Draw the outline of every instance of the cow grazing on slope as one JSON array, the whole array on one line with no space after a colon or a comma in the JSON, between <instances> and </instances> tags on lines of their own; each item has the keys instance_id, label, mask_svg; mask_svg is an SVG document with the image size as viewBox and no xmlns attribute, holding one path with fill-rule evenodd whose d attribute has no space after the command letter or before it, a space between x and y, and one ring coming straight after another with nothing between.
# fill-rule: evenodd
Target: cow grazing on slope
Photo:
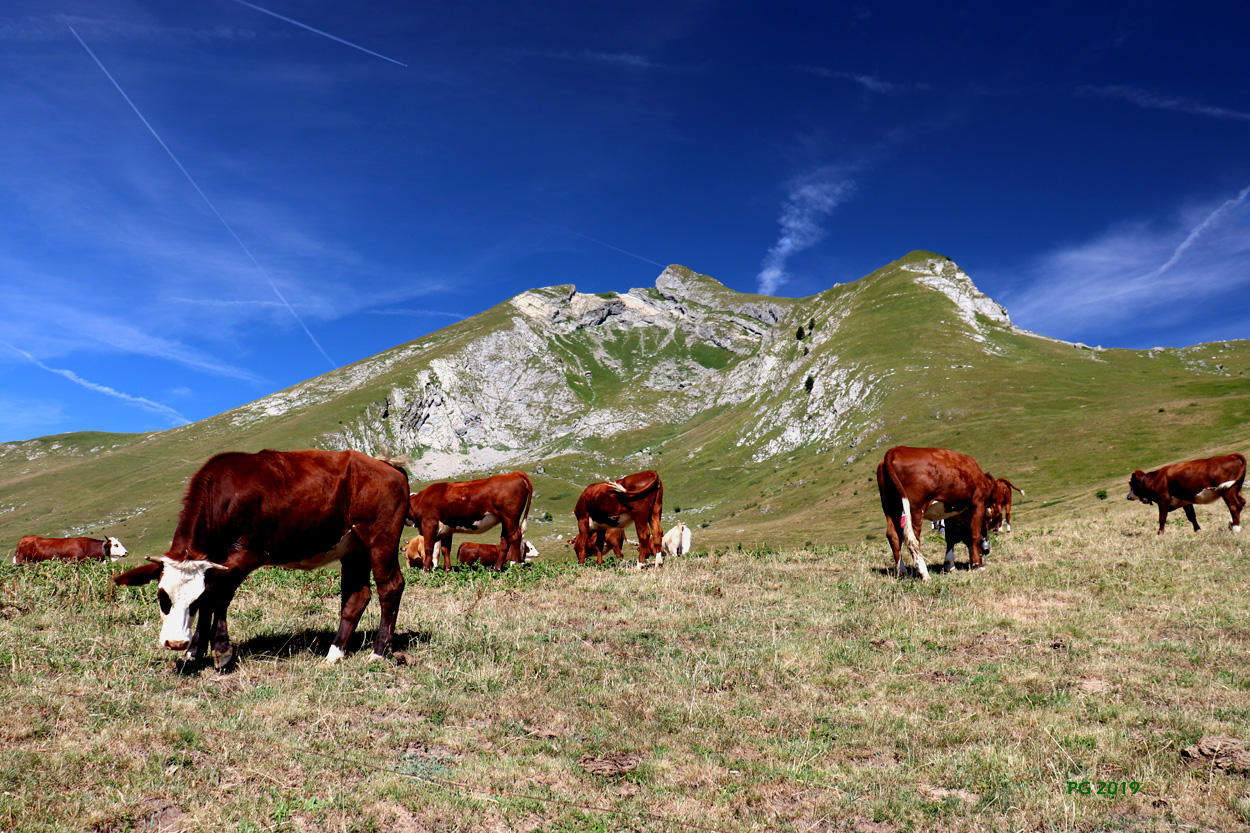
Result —
<instances>
[{"instance_id":1,"label":"cow grazing on slope","mask_svg":"<svg viewBox=\"0 0 1250 833\"><path fill-rule=\"evenodd\" d=\"M1131 475L1127 499L1157 505L1159 512L1159 535L1163 534L1168 513L1181 507L1196 532L1200 529L1194 510L1194 504L1209 504L1222 497L1231 514L1230 529L1235 533L1240 531L1240 514L1246 503L1240 492L1246 475L1246 459L1241 453L1227 455L1169 465L1148 473L1138 470Z\"/></svg>"},{"instance_id":2,"label":"cow grazing on slope","mask_svg":"<svg viewBox=\"0 0 1250 833\"><path fill-rule=\"evenodd\" d=\"M222 669L234 658L227 628L227 609L241 582L256 568L314 569L337 561L341 564L341 620L325 661L332 663L341 659L370 598L370 571L377 585L381 612L372 658L381 658L390 647L405 581L398 563L398 548L408 509L408 477L399 466L357 452L316 450L283 452L266 450L254 454L231 452L215 455L191 477L171 547L165 555L114 577L118 585L141 585L159 577L158 601L162 619L160 642L171 650L185 650L189 659L201 658L210 641L215 665Z\"/></svg>"},{"instance_id":3,"label":"cow grazing on slope","mask_svg":"<svg viewBox=\"0 0 1250 833\"><path fill-rule=\"evenodd\" d=\"M445 571L451 569L451 542L454 533L478 534L502 524L501 544L508 556L495 564L494 569L500 570L523 559L522 543L533 494L532 482L526 473L517 471L472 481L435 483L409 497L409 522L417 527L424 542L423 569L429 571L441 549Z\"/></svg>"},{"instance_id":4,"label":"cow grazing on slope","mask_svg":"<svg viewBox=\"0 0 1250 833\"><path fill-rule=\"evenodd\" d=\"M994 482L971 457L951 450L936 448L914 448L901 446L888 450L877 468L877 480L882 508L887 520L887 533L898 574L902 575L901 548L904 543L915 560L918 573L922 579L928 580L928 570L920 551L919 538L923 520L947 519L948 539L951 532L950 519L960 518L967 522L971 568L976 569L983 567L982 557L989 552L985 506L992 498ZM944 571L953 570L954 547L949 546Z\"/></svg>"},{"instance_id":5,"label":"cow grazing on slope","mask_svg":"<svg viewBox=\"0 0 1250 833\"><path fill-rule=\"evenodd\" d=\"M49 538L27 535L20 538L15 551L13 564L31 564L51 560L71 562L96 561L114 561L126 555L128 551L116 537L98 539L87 537L63 538Z\"/></svg>"},{"instance_id":6,"label":"cow grazing on slope","mask_svg":"<svg viewBox=\"0 0 1250 833\"><path fill-rule=\"evenodd\" d=\"M662 566L664 557L672 557L687 554L691 549L691 529L679 520L664 536L662 540L661 554L656 558L656 567Z\"/></svg>"},{"instance_id":7,"label":"cow grazing on slope","mask_svg":"<svg viewBox=\"0 0 1250 833\"><path fill-rule=\"evenodd\" d=\"M457 554L460 564L469 566L480 563L484 568L493 568L506 557L506 551L501 545L472 542L465 542L460 544L457 550ZM524 540L523 564L530 564L538 557L539 553L529 540Z\"/></svg>"},{"instance_id":8,"label":"cow grazing on slope","mask_svg":"<svg viewBox=\"0 0 1250 833\"><path fill-rule=\"evenodd\" d=\"M596 555L598 565L602 565L604 541L608 529L623 529L633 523L639 542L639 565L645 564L646 559L659 553L663 532L661 523L663 484L656 471L643 471L612 481L605 481L589 485L579 497L574 510L578 525L578 532L574 542L579 564L585 564L588 553Z\"/></svg>"}]
</instances>

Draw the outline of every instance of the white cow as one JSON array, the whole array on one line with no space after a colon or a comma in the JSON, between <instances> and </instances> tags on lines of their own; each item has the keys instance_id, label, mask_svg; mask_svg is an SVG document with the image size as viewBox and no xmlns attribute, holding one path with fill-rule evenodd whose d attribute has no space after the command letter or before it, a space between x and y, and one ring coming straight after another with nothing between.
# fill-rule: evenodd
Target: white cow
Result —
<instances>
[{"instance_id":1,"label":"white cow","mask_svg":"<svg viewBox=\"0 0 1250 833\"><path fill-rule=\"evenodd\" d=\"M661 568L665 556L676 556L688 553L691 547L691 531L683 522L679 521L663 536L661 551L656 557L655 566Z\"/></svg>"}]
</instances>

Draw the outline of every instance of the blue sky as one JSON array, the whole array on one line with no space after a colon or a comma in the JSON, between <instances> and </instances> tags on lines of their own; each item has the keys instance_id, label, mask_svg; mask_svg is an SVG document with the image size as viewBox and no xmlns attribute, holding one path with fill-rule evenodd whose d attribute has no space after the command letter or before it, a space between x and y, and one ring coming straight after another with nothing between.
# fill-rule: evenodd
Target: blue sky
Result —
<instances>
[{"instance_id":1,"label":"blue sky","mask_svg":"<svg viewBox=\"0 0 1250 833\"><path fill-rule=\"evenodd\" d=\"M1250 337L1250 6L1225 2L1007 3L489 2L7 0L0 7L0 350L0 441L80 430L148 431L201 419L433 331L534 286L570 283L592 293L652 284L664 264L681 263L739 290L802 297L859 277L917 248L949 255L1024 328L1090 344L1141 348Z\"/></svg>"}]
</instances>

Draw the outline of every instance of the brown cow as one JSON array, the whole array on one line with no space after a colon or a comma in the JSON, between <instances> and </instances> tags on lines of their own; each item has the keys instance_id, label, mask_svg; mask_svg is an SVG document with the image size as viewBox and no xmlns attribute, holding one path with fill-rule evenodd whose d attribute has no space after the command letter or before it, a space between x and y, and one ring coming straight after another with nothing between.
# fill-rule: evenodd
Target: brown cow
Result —
<instances>
[{"instance_id":1,"label":"brown cow","mask_svg":"<svg viewBox=\"0 0 1250 833\"><path fill-rule=\"evenodd\" d=\"M1200 529L1194 510L1194 504L1209 504L1222 497L1231 513L1230 529L1235 533L1240 531L1240 514L1246 503L1240 492L1246 475L1246 459L1241 453L1173 464L1148 473L1138 470L1131 475L1128 499L1159 506L1159 535L1163 534L1168 513L1182 507L1195 532Z\"/></svg>"},{"instance_id":2,"label":"brown cow","mask_svg":"<svg viewBox=\"0 0 1250 833\"><path fill-rule=\"evenodd\" d=\"M987 504L987 512L989 529L993 531L1011 532L1012 490L1024 495L1023 490L1016 487L1008 480L1004 478L996 478L992 499Z\"/></svg>"},{"instance_id":3,"label":"brown cow","mask_svg":"<svg viewBox=\"0 0 1250 833\"><path fill-rule=\"evenodd\" d=\"M502 561L506 552L500 545L471 542L464 542L459 545L457 552L458 560L462 565L469 566L479 563L486 568L492 568ZM524 564L530 564L540 555L529 541L524 540Z\"/></svg>"},{"instance_id":4,"label":"brown cow","mask_svg":"<svg viewBox=\"0 0 1250 833\"><path fill-rule=\"evenodd\" d=\"M479 534L502 523L500 546L507 550L507 558L494 564L494 569L502 570L510 563L518 563L523 559L522 544L533 493L532 481L524 472L517 471L472 481L435 483L410 496L408 518L424 538L423 570L431 571L438 550L442 550L444 570L451 570L451 546L453 533Z\"/></svg>"},{"instance_id":5,"label":"brown cow","mask_svg":"<svg viewBox=\"0 0 1250 833\"><path fill-rule=\"evenodd\" d=\"M191 477L171 547L165 555L113 578L120 585L139 585L160 577L158 595L162 621L160 642L171 650L186 650L188 659L201 658L211 638L215 666L224 668L234 657L227 630L227 609L239 585L253 570L264 566L311 570L337 561L341 564L341 621L325 660L331 664L341 659L370 598L370 571L377 583L381 612L372 658L382 658L390 647L405 581L398 564L398 548L408 509L408 479L401 467L354 451L315 450L284 452L266 450L254 454L231 452L216 455ZM192 627L198 609L198 626Z\"/></svg>"},{"instance_id":6,"label":"brown cow","mask_svg":"<svg viewBox=\"0 0 1250 833\"><path fill-rule=\"evenodd\" d=\"M976 569L983 567L982 556L989 553L986 506L993 496L994 482L971 457L951 450L936 448L914 448L901 446L888 450L877 468L877 478L882 508L887 520L887 533L898 574L902 576L901 547L904 541L922 579L928 580L928 570L920 552L919 537L923 520L963 518L967 524L971 568ZM954 545L948 548L944 572L954 570Z\"/></svg>"},{"instance_id":7,"label":"brown cow","mask_svg":"<svg viewBox=\"0 0 1250 833\"><path fill-rule=\"evenodd\" d=\"M663 484L656 471L644 471L623 477L617 481L606 481L592 484L585 489L577 501L574 512L578 525L578 532L574 542L579 564L584 565L588 552L595 555L598 565L602 565L605 534L607 529L623 529L633 523L639 542L639 566L649 557L659 553L663 532L661 525Z\"/></svg>"},{"instance_id":8,"label":"brown cow","mask_svg":"<svg viewBox=\"0 0 1250 833\"><path fill-rule=\"evenodd\" d=\"M597 557L599 563L602 563L604 545L612 550L619 562L624 558L622 548L625 543L636 544L636 542L626 538L624 527L618 528L608 527L602 531L602 539L595 533L591 534L586 544L586 557ZM576 550L577 543L579 535L567 540L566 544Z\"/></svg>"},{"instance_id":9,"label":"brown cow","mask_svg":"<svg viewBox=\"0 0 1250 833\"><path fill-rule=\"evenodd\" d=\"M51 560L72 562L117 560L127 554L127 550L117 538L96 539L87 537L65 538L47 538L28 535L23 537L18 541L13 564L30 564Z\"/></svg>"}]
</instances>

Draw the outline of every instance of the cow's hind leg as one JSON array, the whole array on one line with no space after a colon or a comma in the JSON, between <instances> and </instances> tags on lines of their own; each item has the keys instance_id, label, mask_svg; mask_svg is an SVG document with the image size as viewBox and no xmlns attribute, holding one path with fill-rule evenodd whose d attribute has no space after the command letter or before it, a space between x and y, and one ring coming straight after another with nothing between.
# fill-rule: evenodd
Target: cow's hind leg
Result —
<instances>
[{"instance_id":1,"label":"cow's hind leg","mask_svg":"<svg viewBox=\"0 0 1250 833\"><path fill-rule=\"evenodd\" d=\"M893 558L895 574L900 578L904 576L905 572L905 568L903 564L901 555L902 547L898 529L894 520L890 513L886 513L886 536L890 546Z\"/></svg>"},{"instance_id":2,"label":"cow's hind leg","mask_svg":"<svg viewBox=\"0 0 1250 833\"><path fill-rule=\"evenodd\" d=\"M1237 533L1240 531L1240 518L1241 512L1245 505L1245 500L1241 497L1238 486L1234 486L1224 492L1222 496L1230 512L1231 519L1229 527L1232 532Z\"/></svg>"},{"instance_id":3,"label":"cow's hind leg","mask_svg":"<svg viewBox=\"0 0 1250 833\"><path fill-rule=\"evenodd\" d=\"M1183 510L1186 517L1192 525L1195 532L1199 531L1200 527L1196 518L1196 515L1193 504L1183 506Z\"/></svg>"},{"instance_id":4,"label":"cow's hind leg","mask_svg":"<svg viewBox=\"0 0 1250 833\"><path fill-rule=\"evenodd\" d=\"M907 538L908 548L914 559L919 576L924 581L929 581L929 574L926 563L922 555L919 544L919 538L923 521L912 525L912 535ZM913 547L913 540L915 543Z\"/></svg>"},{"instance_id":5,"label":"cow's hind leg","mask_svg":"<svg viewBox=\"0 0 1250 833\"><path fill-rule=\"evenodd\" d=\"M371 592L369 584L370 562L364 549L355 549L341 560L341 618L338 630L325 659L326 664L333 664L345 657L347 645L354 633L360 618L371 598Z\"/></svg>"}]
</instances>

